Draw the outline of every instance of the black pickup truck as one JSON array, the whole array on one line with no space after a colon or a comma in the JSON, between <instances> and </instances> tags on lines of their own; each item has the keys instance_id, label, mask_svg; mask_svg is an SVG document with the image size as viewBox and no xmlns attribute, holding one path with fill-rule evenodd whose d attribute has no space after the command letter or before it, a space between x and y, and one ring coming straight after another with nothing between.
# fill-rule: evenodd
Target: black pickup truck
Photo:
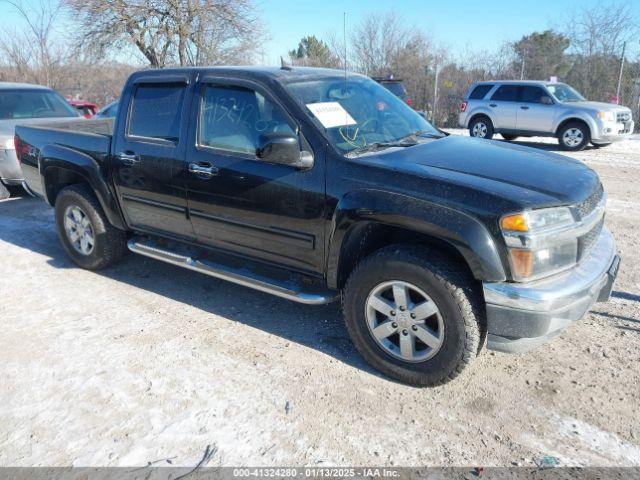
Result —
<instances>
[{"instance_id":1,"label":"black pickup truck","mask_svg":"<svg viewBox=\"0 0 640 480\"><path fill-rule=\"evenodd\" d=\"M116 119L17 127L15 142L28 189L54 206L59 239L74 262L86 269L101 269L118 261L127 250L305 304L324 304L341 298L348 333L365 359L387 375L414 385L436 385L456 377L484 347L509 352L526 350L547 340L584 315L595 302L608 300L619 263L611 234L604 226L605 195L597 175L580 162L559 155L500 142L448 135L438 130L391 93L368 77L331 70L304 68L217 67L134 72L125 86Z\"/></svg>"}]
</instances>

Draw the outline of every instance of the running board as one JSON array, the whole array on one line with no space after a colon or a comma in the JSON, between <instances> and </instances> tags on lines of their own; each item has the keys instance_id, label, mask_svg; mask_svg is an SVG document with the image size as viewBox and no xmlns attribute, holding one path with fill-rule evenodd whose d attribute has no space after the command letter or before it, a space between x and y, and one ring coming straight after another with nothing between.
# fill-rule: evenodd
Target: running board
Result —
<instances>
[{"instance_id":1,"label":"running board","mask_svg":"<svg viewBox=\"0 0 640 480\"><path fill-rule=\"evenodd\" d=\"M241 266L227 264L220 261L212 261L208 259L198 259L188 254L176 252L145 238L137 238L130 239L127 246L132 252L224 280L300 303L312 305L318 305L330 303L338 299L338 292L313 285L308 286L308 291L303 291L302 276L293 274L288 277L276 279L264 274L256 272L245 264Z\"/></svg>"}]
</instances>

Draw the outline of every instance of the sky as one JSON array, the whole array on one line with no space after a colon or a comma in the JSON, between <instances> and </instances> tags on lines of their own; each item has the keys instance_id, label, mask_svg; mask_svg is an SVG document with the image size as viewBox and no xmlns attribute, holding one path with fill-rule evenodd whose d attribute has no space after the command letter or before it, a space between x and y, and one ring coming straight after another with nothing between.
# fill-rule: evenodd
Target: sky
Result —
<instances>
[{"instance_id":1,"label":"sky","mask_svg":"<svg viewBox=\"0 0 640 480\"><path fill-rule=\"evenodd\" d=\"M496 49L506 41L513 41L531 32L565 24L567 15L583 6L588 7L603 3L597 0L407 0L400 1L387 0L265 0L261 2L265 21L270 30L271 40L265 47L265 60L269 63L274 63L297 45L301 37L312 33L321 38L331 32L342 35L343 23L343 12L347 13L347 30L358 23L363 16L370 12L396 11L407 23L423 30L437 43L450 48L454 53L460 53L467 49L474 51ZM632 7L640 21L640 0L626 0ZM640 50L640 40L632 51Z\"/></svg>"},{"instance_id":2,"label":"sky","mask_svg":"<svg viewBox=\"0 0 640 480\"><path fill-rule=\"evenodd\" d=\"M516 40L531 32L564 25L570 13L576 11L582 6L588 7L598 5L603 0L362 0L255 0L271 38L263 45L262 63L273 65L279 64L280 55L286 57L288 51L296 47L301 38L307 35L314 35L322 39L332 33L342 37L343 23L343 14L347 13L347 30L354 27L367 13L396 11L406 23L427 33L437 45L447 48L455 55L466 51L495 50L507 41ZM13 9L7 2L0 0L0 30L12 29L19 20ZM640 23L640 0L618 0L630 4ZM640 53L640 38L635 44L627 47L632 54ZM23 0L32 3L47 0Z\"/></svg>"}]
</instances>

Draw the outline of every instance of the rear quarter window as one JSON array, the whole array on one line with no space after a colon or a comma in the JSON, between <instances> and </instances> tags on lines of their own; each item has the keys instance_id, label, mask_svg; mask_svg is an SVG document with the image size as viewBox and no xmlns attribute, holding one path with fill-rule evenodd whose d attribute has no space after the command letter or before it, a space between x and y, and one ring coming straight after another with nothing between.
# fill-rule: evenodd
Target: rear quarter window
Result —
<instances>
[{"instance_id":1,"label":"rear quarter window","mask_svg":"<svg viewBox=\"0 0 640 480\"><path fill-rule=\"evenodd\" d=\"M494 85L492 84L482 84L484 85L479 85L474 88L470 94L469 97L470 100L476 100L483 99L488 92L492 89Z\"/></svg>"},{"instance_id":2,"label":"rear quarter window","mask_svg":"<svg viewBox=\"0 0 640 480\"><path fill-rule=\"evenodd\" d=\"M169 84L141 84L135 89L128 126L128 134L132 136L168 140L177 142L180 135L182 107L186 88L186 84L178 83Z\"/></svg>"}]
</instances>

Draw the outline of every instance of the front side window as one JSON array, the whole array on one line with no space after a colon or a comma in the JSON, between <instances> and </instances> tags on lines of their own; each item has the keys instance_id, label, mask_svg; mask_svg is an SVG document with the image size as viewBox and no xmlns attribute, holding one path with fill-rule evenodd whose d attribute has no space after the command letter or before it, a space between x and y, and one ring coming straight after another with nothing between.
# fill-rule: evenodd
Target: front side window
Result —
<instances>
[{"instance_id":1,"label":"front side window","mask_svg":"<svg viewBox=\"0 0 640 480\"><path fill-rule=\"evenodd\" d=\"M172 83L170 84L142 84L137 87L134 94L128 126L128 134L133 136L166 140L177 142L180 134L182 109L186 86L182 83Z\"/></svg>"},{"instance_id":2,"label":"front side window","mask_svg":"<svg viewBox=\"0 0 640 480\"><path fill-rule=\"evenodd\" d=\"M402 141L408 137L423 136L441 137L442 135L423 118L398 97L376 82L365 77L350 76L346 79L342 77L330 77L315 79L296 79L284 84L285 88L301 106L336 149L345 154L377 146L384 148L385 144Z\"/></svg>"},{"instance_id":3,"label":"front side window","mask_svg":"<svg viewBox=\"0 0 640 480\"><path fill-rule=\"evenodd\" d=\"M542 100L543 97L549 97L541 87L528 86L524 86L521 90L521 102L528 103L543 103Z\"/></svg>"},{"instance_id":4,"label":"front side window","mask_svg":"<svg viewBox=\"0 0 640 480\"><path fill-rule=\"evenodd\" d=\"M501 85L492 96L491 100L498 101L508 101L513 102L517 101L518 97L518 91L519 87L515 85Z\"/></svg>"},{"instance_id":5,"label":"front side window","mask_svg":"<svg viewBox=\"0 0 640 480\"><path fill-rule=\"evenodd\" d=\"M546 87L552 95L560 102L572 102L585 101L585 98L581 94L571 87L565 84L550 84Z\"/></svg>"},{"instance_id":6,"label":"front side window","mask_svg":"<svg viewBox=\"0 0 640 480\"><path fill-rule=\"evenodd\" d=\"M289 134L295 136L295 129L289 124L280 108L256 90L240 86L218 85L207 85L203 93L200 111L198 138L198 145L253 155L260 144L261 136L271 134Z\"/></svg>"},{"instance_id":7,"label":"front side window","mask_svg":"<svg viewBox=\"0 0 640 480\"><path fill-rule=\"evenodd\" d=\"M0 90L0 120L13 119L45 118L68 117L78 117L79 115L74 108L67 103L60 95L53 91L43 90L28 90Z\"/></svg>"}]
</instances>

